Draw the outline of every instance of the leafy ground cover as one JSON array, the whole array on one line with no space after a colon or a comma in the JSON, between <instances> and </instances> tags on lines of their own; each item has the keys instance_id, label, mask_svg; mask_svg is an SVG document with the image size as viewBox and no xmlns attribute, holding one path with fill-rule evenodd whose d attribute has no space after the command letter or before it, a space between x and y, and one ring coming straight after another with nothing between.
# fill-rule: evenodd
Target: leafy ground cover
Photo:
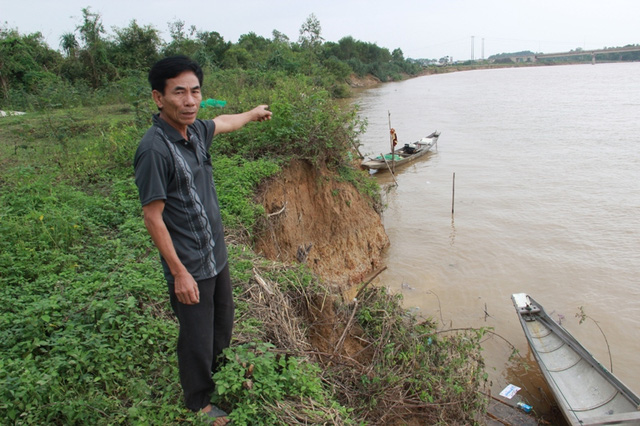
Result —
<instances>
[{"instance_id":1,"label":"leafy ground cover","mask_svg":"<svg viewBox=\"0 0 640 426\"><path fill-rule=\"evenodd\" d=\"M177 327L169 306L158 257L143 226L131 162L138 141L148 125L152 106L147 98L131 95L128 103L46 108L24 116L3 118L0 134L0 355L0 418L7 424L204 424L205 420L182 409L175 354ZM340 301L303 265L292 267L266 261L252 253L250 236L264 211L253 203L253 191L262 180L278 172L290 157L330 165L338 178L372 192L367 176L349 167L348 155L362 126L353 110L337 108L329 93L300 78L226 71L210 76L207 91L219 86L231 112L266 100L277 114L260 132L252 126L216 141L214 167L230 248L230 264L237 302L236 334L231 348L225 352L226 363L217 376L216 402L231 411L236 424L381 424L404 419L433 423L472 423L485 404L478 391L484 382L478 342L482 331L442 336L430 322L419 324L402 309L398 298L380 289L363 289L357 303ZM330 352L313 341L327 325L338 334ZM348 340L359 341L363 352L357 357L342 350ZM134 94L145 82L130 80L126 85ZM202 117L211 117L220 111L203 110Z\"/></svg>"}]
</instances>

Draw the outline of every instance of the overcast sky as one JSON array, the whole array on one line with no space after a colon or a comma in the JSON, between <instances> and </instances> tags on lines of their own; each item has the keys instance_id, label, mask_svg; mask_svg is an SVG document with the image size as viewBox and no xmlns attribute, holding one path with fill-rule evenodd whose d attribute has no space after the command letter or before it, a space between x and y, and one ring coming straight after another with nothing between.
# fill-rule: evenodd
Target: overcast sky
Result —
<instances>
[{"instance_id":1,"label":"overcast sky","mask_svg":"<svg viewBox=\"0 0 640 426\"><path fill-rule=\"evenodd\" d=\"M141 25L151 25L161 32L163 38L168 39L168 23L181 20L188 26L195 25L198 30L219 32L226 41L237 42L239 36L251 32L270 39L274 28L297 42L300 27L311 13L315 14L321 25L323 39L336 42L349 34L358 40L375 43L390 50L401 48L405 57L438 59L444 56L452 56L454 60L468 60L472 55L477 59L499 53L528 50L546 53L560 52L579 48L594 49L640 43L640 0L450 0L237 0L233 1L167 0L0 0L0 26L18 29L22 35L40 31L51 48L59 49L60 34L73 31L81 22L82 8L90 6L92 11L100 14L108 34L113 35L112 27L124 28L134 19Z\"/></svg>"}]
</instances>

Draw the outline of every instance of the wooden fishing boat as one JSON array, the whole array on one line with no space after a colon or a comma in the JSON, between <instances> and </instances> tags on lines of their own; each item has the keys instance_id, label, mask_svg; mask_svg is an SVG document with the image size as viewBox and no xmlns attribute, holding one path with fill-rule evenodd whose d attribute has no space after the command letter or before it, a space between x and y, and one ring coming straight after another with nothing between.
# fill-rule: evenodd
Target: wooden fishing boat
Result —
<instances>
[{"instance_id":1,"label":"wooden fishing boat","mask_svg":"<svg viewBox=\"0 0 640 426\"><path fill-rule=\"evenodd\" d=\"M640 425L640 398L603 366L567 331L548 316L540 304L523 292L511 296L530 347L563 415L570 425L610 425L615 424Z\"/></svg>"},{"instance_id":2,"label":"wooden fishing boat","mask_svg":"<svg viewBox=\"0 0 640 426\"><path fill-rule=\"evenodd\" d=\"M407 164L423 156L429 152L433 146L437 144L441 132L436 131L413 143L407 144L391 153L368 159L362 162L361 166L366 169L375 170L387 170L391 167L396 168Z\"/></svg>"}]
</instances>

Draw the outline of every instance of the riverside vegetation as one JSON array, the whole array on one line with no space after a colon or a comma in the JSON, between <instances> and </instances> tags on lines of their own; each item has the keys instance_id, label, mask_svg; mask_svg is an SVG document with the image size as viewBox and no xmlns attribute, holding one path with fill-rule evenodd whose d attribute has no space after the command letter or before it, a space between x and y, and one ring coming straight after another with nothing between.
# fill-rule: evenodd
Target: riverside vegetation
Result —
<instances>
[{"instance_id":1,"label":"riverside vegetation","mask_svg":"<svg viewBox=\"0 0 640 426\"><path fill-rule=\"evenodd\" d=\"M189 37L174 27L173 43L142 55L102 38L99 16L84 9L84 23L78 28L84 43L67 39L67 55L57 58L36 35L21 36L14 30L3 30L0 45L3 63L2 84L2 110L26 109L27 115L0 118L0 131L0 355L0 418L4 424L206 424L206 419L193 415L182 407L175 351L177 326L170 309L158 257L143 224L131 162L140 137L148 127L154 108L142 70L160 54L191 47L193 56L206 53L211 33ZM292 158L333 169L336 179L346 179L377 204L378 188L374 181L354 168L349 158L365 124L358 119L357 110L335 100L345 94L345 74L358 73L346 62L323 53L337 47L310 37L293 44L274 33L272 41L249 35L236 45L224 44L232 54L207 62L203 92L228 101L223 112L240 112L248 105L268 102L275 114L270 122L217 138L213 148L214 172L230 249L230 267L237 305L236 326L232 346L225 352L226 364L216 376L216 403L230 411L235 424L468 424L477 422L487 402L481 392L486 380L478 343L485 330L449 332L412 316L402 308L400 296L388 294L384 288L362 286L356 300L343 300L303 264L287 265L263 259L252 250L252 240L266 213L253 199L258 184L282 170ZM341 337L333 352L318 350L311 337L319 321L328 321ZM341 348L347 338L357 339L363 349L357 356L347 356ZM156 32L135 26L117 32L117 37ZM268 55L250 65L239 60L259 51ZM312 18L304 24L319 38L319 25ZM221 110L202 109L200 118L211 118ZM28 69L47 63L45 52L52 58L48 69ZM270 47L247 49L248 40ZM352 40L354 46L374 46Z\"/></svg>"}]
</instances>

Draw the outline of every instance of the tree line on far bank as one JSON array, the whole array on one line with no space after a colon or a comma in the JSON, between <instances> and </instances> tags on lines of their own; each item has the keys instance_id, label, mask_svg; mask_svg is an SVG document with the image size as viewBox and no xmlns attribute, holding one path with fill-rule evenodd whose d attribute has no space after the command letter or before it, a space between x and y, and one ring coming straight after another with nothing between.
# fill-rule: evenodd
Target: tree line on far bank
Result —
<instances>
[{"instance_id":1,"label":"tree line on far bank","mask_svg":"<svg viewBox=\"0 0 640 426\"><path fill-rule=\"evenodd\" d=\"M390 51L373 43L363 42L347 36L336 42L324 42L320 23L312 13L302 25L298 41L293 41L286 35L274 29L270 39L251 32L240 37L237 43L226 41L217 31L201 30L180 20L169 23L170 42L163 42L159 30L150 25L140 26L134 18L126 28L113 28L113 34L107 34L100 14L85 7L82 11L82 23L73 30L62 35L60 39L60 51L48 46L40 32L23 35L16 29L0 27L0 106L27 109L39 109L32 99L47 100L51 106L61 99L55 92L94 93L124 79L145 77L150 66L161 57L176 54L185 54L195 59L207 70L239 69L266 72L283 72L289 75L306 75L317 84L326 88L336 97L348 96L347 78L354 73L359 76L372 75L384 82L401 79L403 75L414 75L421 71L421 66L405 58L400 48Z\"/></svg>"}]
</instances>

